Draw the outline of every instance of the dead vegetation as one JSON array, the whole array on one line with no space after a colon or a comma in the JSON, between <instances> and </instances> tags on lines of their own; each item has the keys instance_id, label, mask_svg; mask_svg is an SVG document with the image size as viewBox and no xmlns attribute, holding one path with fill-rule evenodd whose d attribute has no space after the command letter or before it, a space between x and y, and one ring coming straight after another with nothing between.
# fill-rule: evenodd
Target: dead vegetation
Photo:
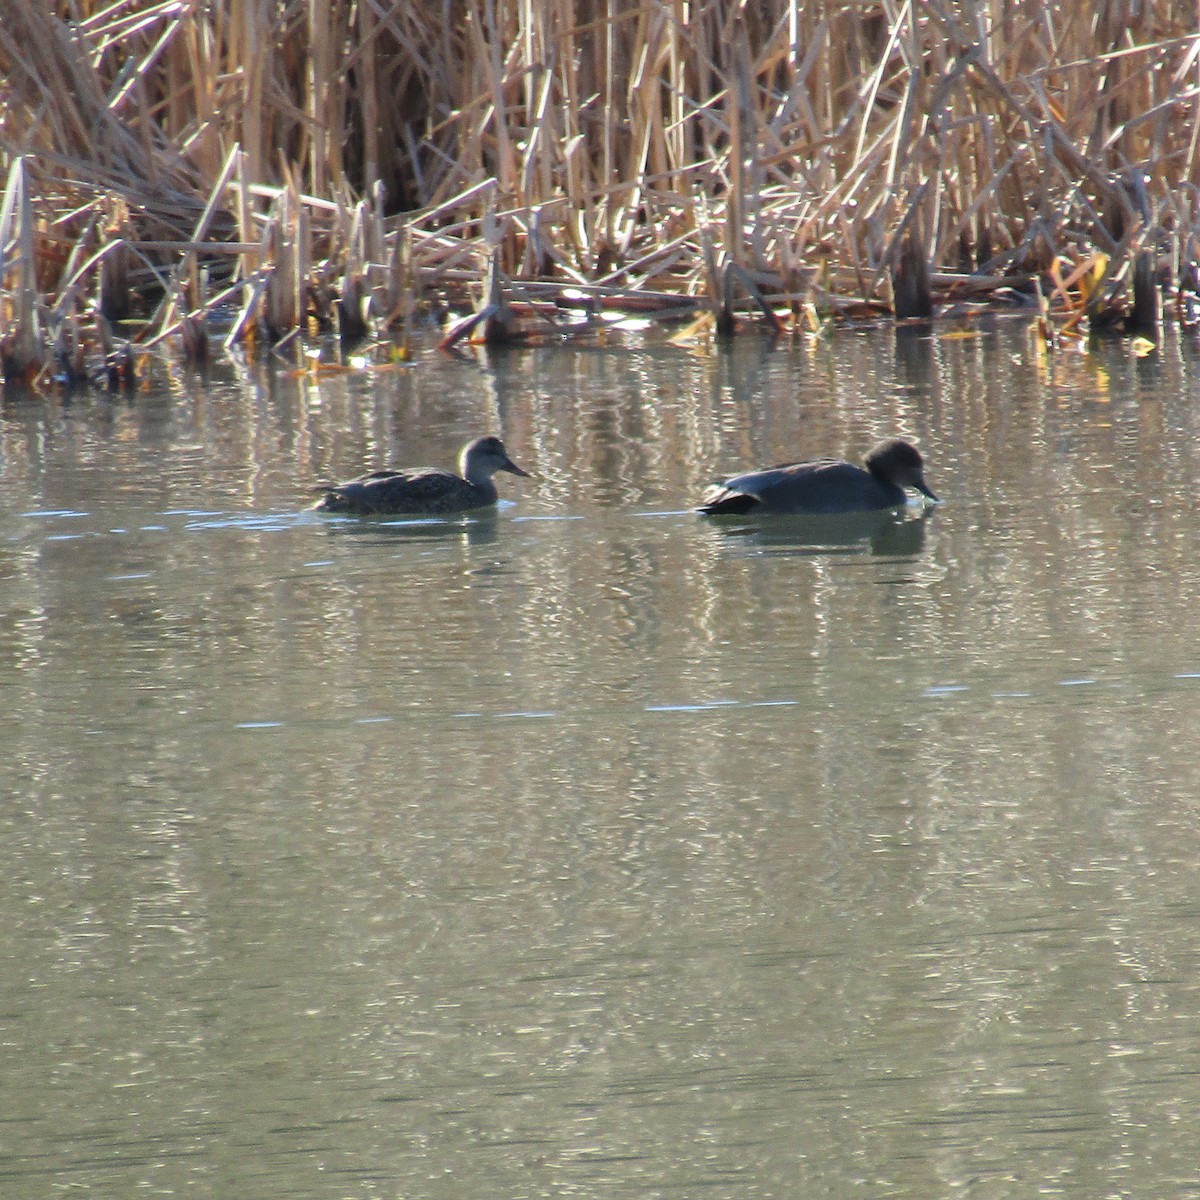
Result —
<instances>
[{"instance_id":1,"label":"dead vegetation","mask_svg":"<svg viewBox=\"0 0 1200 1200\"><path fill-rule=\"evenodd\" d=\"M402 337L420 314L475 308L445 339L590 335L615 311L666 319L703 316L722 332L759 318L775 331L812 328L831 316L925 317L950 305L1039 305L1052 333L1155 327L1163 295L1191 321L1200 221L1200 44L1194 7L1163 0L821 3L721 0L308 0L6 0L0 12L0 146L6 182L0 218L0 357L8 383L99 378L117 387L136 371L134 349L170 339L198 359L215 339L275 346L313 328Z\"/></svg>"}]
</instances>

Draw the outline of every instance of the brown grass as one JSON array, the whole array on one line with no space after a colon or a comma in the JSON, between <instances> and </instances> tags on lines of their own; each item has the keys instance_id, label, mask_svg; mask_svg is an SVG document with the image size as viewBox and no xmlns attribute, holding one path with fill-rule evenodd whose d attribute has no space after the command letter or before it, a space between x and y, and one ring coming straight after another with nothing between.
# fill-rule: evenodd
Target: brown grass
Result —
<instances>
[{"instance_id":1,"label":"brown grass","mask_svg":"<svg viewBox=\"0 0 1200 1200\"><path fill-rule=\"evenodd\" d=\"M1097 6L1048 0L825 2L691 0L453 0L448 7L401 0L212 0L207 5L139 0L6 0L0 11L0 151L7 174L0 263L0 332L7 375L27 378L70 316L84 340L95 312L112 321L140 311L139 339L181 335L195 347L216 296L236 307L230 338L254 333L273 344L312 321L338 324L349 337L413 316L422 301L457 301L486 277L575 287L599 304L662 293L675 314L682 298L730 321L743 312L914 312L962 299L1047 295L1060 322L1153 324L1162 279L1181 306L1195 283L1200 174L1200 47L1195 6L1172 0L1107 0ZM551 294L524 287L530 313ZM559 329L548 304L535 329Z\"/></svg>"}]
</instances>

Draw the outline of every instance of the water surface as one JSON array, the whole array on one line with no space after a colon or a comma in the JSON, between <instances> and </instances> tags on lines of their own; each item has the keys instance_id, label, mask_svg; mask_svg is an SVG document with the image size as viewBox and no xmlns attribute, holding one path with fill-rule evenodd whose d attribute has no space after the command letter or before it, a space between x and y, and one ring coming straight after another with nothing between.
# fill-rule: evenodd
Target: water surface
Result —
<instances>
[{"instance_id":1,"label":"water surface","mask_svg":"<svg viewBox=\"0 0 1200 1200\"><path fill-rule=\"evenodd\" d=\"M322 1197L659 1197L1200 1195L1200 956L1197 579L1197 344L1173 333L1145 359L1117 340L1048 358L1022 324L928 337L864 330L776 348L749 338L723 353L624 343L454 360L423 351L412 367L305 377L233 363L202 377L173 372L133 399L8 400L0 411L0 876L0 1192L19 1198L56 1194ZM829 452L858 458L877 436L917 440L943 504L922 520L817 528L793 520L707 522L689 510L709 480L745 467ZM329 519L305 510L315 485L389 463L451 463L463 440L495 430L534 480L501 477L498 511L444 522Z\"/></svg>"}]
</instances>

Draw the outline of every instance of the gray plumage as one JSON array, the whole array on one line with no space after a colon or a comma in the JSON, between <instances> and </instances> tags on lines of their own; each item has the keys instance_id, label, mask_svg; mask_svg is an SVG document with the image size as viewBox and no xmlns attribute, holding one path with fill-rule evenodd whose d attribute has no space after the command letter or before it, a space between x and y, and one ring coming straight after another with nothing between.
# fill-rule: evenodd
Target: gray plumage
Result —
<instances>
[{"instance_id":1,"label":"gray plumage","mask_svg":"<svg viewBox=\"0 0 1200 1200\"><path fill-rule=\"evenodd\" d=\"M708 489L697 511L709 515L761 512L800 514L844 514L896 507L906 503L905 487L913 488L935 502L937 498L924 481L922 456L914 446L899 439L890 439L876 445L864 459L865 469L841 460L825 459L782 465L738 475Z\"/></svg>"},{"instance_id":2,"label":"gray plumage","mask_svg":"<svg viewBox=\"0 0 1200 1200\"><path fill-rule=\"evenodd\" d=\"M314 506L321 511L362 515L443 514L464 512L496 504L499 497L492 477L498 470L525 477L529 474L512 462L498 436L486 436L468 443L460 453L458 475L445 469L425 467L375 471L353 480L323 489L325 494Z\"/></svg>"}]
</instances>

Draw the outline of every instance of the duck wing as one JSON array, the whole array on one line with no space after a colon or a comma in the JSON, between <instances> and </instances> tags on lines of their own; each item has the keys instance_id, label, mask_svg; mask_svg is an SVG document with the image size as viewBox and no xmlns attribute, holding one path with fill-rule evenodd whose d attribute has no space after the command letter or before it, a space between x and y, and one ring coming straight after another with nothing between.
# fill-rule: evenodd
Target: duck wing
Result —
<instances>
[{"instance_id":1,"label":"duck wing","mask_svg":"<svg viewBox=\"0 0 1200 1200\"><path fill-rule=\"evenodd\" d=\"M811 462L785 465L761 472L754 489L761 503L773 511L788 513L815 514L844 513L886 506L887 496L882 497L879 483L868 472L853 464L839 460L819 460Z\"/></svg>"},{"instance_id":2,"label":"duck wing","mask_svg":"<svg viewBox=\"0 0 1200 1200\"><path fill-rule=\"evenodd\" d=\"M866 471L848 462L832 459L823 459L802 463L782 464L732 477L706 495L700 511L713 514L757 511L809 515L845 513L888 507L904 501L902 492L895 496Z\"/></svg>"},{"instance_id":3,"label":"duck wing","mask_svg":"<svg viewBox=\"0 0 1200 1200\"><path fill-rule=\"evenodd\" d=\"M479 505L478 489L454 473L438 468L411 468L413 469L376 471L327 489L317 507L327 511L367 514L432 513L458 511Z\"/></svg>"}]
</instances>

